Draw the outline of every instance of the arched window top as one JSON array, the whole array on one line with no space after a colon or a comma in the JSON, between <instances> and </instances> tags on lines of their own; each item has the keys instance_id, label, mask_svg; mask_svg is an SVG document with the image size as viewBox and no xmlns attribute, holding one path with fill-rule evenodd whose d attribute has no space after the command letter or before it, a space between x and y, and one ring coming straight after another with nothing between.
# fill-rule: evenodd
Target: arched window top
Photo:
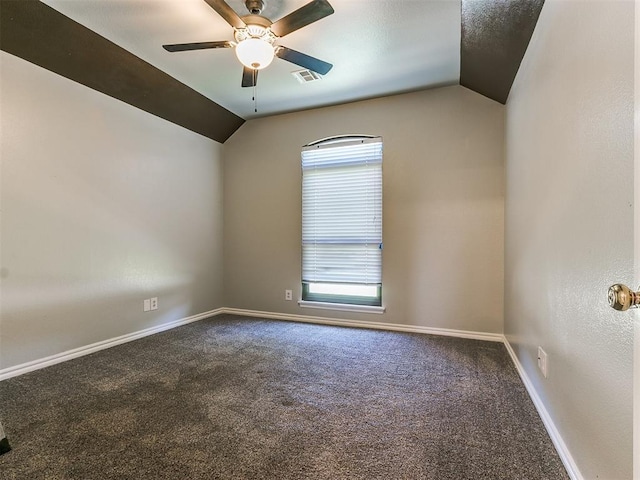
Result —
<instances>
[{"instance_id":1,"label":"arched window top","mask_svg":"<svg viewBox=\"0 0 640 480\"><path fill-rule=\"evenodd\" d=\"M347 143L365 143L368 141L382 141L380 136L360 134L345 134L336 136L328 137L311 142L303 146L303 150L308 149L317 148L325 146Z\"/></svg>"},{"instance_id":2,"label":"arched window top","mask_svg":"<svg viewBox=\"0 0 640 480\"><path fill-rule=\"evenodd\" d=\"M382 163L382 138L378 136L364 135L342 135L340 136L327 138L313 142L302 148L301 154L303 171L310 168L330 168L340 166L344 167L362 165L371 165L377 163Z\"/></svg>"}]
</instances>

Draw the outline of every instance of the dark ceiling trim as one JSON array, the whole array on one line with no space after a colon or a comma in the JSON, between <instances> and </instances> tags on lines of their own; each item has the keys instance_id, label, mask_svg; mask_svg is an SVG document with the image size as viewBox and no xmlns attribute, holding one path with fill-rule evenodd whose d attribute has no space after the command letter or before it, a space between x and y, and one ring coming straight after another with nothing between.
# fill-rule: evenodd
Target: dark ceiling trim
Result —
<instances>
[{"instance_id":1,"label":"dark ceiling trim","mask_svg":"<svg viewBox=\"0 0 640 480\"><path fill-rule=\"evenodd\" d=\"M461 62L460 69L460 84L501 103L505 104L532 35L545 0L462 0Z\"/></svg>"},{"instance_id":2,"label":"dark ceiling trim","mask_svg":"<svg viewBox=\"0 0 640 480\"><path fill-rule=\"evenodd\" d=\"M243 119L153 66L92 31L37 0L0 0L0 49L98 91L216 141L223 143L244 123Z\"/></svg>"}]
</instances>

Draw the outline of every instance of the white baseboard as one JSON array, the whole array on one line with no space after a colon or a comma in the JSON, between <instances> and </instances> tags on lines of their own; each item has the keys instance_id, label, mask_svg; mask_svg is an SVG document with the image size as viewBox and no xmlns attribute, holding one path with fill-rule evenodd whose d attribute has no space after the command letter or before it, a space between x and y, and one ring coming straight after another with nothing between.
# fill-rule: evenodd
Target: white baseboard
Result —
<instances>
[{"instance_id":1,"label":"white baseboard","mask_svg":"<svg viewBox=\"0 0 640 480\"><path fill-rule=\"evenodd\" d=\"M319 324L409 332L449 336L490 341L503 341L503 335L497 334L427 327L342 319L335 319L320 317L258 311L229 308L220 308L135 332L74 349L50 356L0 370L0 381L53 365L138 339L203 319L222 314L227 314Z\"/></svg>"},{"instance_id":2,"label":"white baseboard","mask_svg":"<svg viewBox=\"0 0 640 480\"><path fill-rule=\"evenodd\" d=\"M420 326L353 320L330 318L313 316L256 311L250 310L230 308L222 308L222 313L245 316L318 324L362 328L377 329L394 331L418 333L456 337L498 342L503 342L504 338L502 334L498 334Z\"/></svg>"},{"instance_id":3,"label":"white baseboard","mask_svg":"<svg viewBox=\"0 0 640 480\"><path fill-rule=\"evenodd\" d=\"M102 341L36 360L0 370L0 381L17 376L89 354L138 339L193 322L216 315L222 312L222 309L217 309L156 326L110 339Z\"/></svg>"},{"instance_id":4,"label":"white baseboard","mask_svg":"<svg viewBox=\"0 0 640 480\"><path fill-rule=\"evenodd\" d=\"M552 441L565 467L569 476L573 480L585 480L580 472L568 448L557 429L551 417L534 387L531 381L510 344L505 336L504 343L506 348L524 384L527 391L535 406Z\"/></svg>"}]
</instances>

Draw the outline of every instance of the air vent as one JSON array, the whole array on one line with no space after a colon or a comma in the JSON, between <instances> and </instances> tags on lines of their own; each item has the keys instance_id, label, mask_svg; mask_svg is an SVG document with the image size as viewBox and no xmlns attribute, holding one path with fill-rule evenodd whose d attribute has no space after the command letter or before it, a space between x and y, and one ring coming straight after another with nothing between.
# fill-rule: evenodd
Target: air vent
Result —
<instances>
[{"instance_id":1,"label":"air vent","mask_svg":"<svg viewBox=\"0 0 640 480\"><path fill-rule=\"evenodd\" d=\"M301 83L307 83L321 80L322 76L316 72L306 69L302 70L291 72L294 77Z\"/></svg>"}]
</instances>

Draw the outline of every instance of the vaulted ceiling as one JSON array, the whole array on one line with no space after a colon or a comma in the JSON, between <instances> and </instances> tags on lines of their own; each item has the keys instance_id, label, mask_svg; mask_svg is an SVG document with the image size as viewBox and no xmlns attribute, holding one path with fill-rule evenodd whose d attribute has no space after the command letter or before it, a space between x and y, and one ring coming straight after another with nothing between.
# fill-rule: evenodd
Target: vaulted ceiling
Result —
<instances>
[{"instance_id":1,"label":"vaulted ceiling","mask_svg":"<svg viewBox=\"0 0 640 480\"><path fill-rule=\"evenodd\" d=\"M335 13L279 39L278 43L329 62L334 66L320 81L300 83L291 73L302 68L279 58L259 73L255 101L253 88L241 88L242 67L231 49L214 49L169 53L162 48L163 44L225 40L233 40L233 29L204 0L0 0L0 49L223 143L246 119L459 83L504 104L545 0L330 0ZM274 21L307 4L309 0L266 0L262 15ZM229 6L241 16L248 14L243 0L228 0Z\"/></svg>"}]
</instances>

